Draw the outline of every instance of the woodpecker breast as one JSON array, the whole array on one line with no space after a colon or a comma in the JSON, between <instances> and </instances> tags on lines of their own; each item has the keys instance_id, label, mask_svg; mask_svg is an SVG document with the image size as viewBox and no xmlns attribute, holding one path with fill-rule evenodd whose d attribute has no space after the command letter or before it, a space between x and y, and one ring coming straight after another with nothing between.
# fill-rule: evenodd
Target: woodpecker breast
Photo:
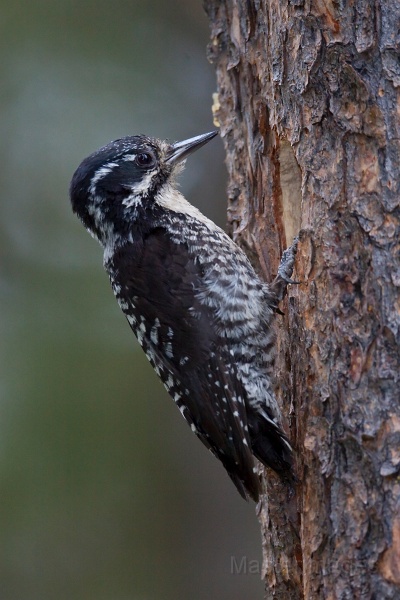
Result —
<instances>
[{"instance_id":1,"label":"woodpecker breast","mask_svg":"<svg viewBox=\"0 0 400 600\"><path fill-rule=\"evenodd\" d=\"M243 497L259 498L260 485L255 468L255 458L289 479L292 475L292 451L281 424L281 414L274 395L271 377L274 358L274 338L270 323L279 299L273 288L260 281L244 253L221 229L194 207L175 189L175 177L187 155L213 137L214 132L172 145L146 136L134 136L113 142L84 160L74 175L71 185L71 199L73 208L85 226L104 248L104 263L118 302L146 355L193 431L222 463ZM281 266L280 283L289 280L292 273L297 243L295 241Z\"/></svg>"}]
</instances>

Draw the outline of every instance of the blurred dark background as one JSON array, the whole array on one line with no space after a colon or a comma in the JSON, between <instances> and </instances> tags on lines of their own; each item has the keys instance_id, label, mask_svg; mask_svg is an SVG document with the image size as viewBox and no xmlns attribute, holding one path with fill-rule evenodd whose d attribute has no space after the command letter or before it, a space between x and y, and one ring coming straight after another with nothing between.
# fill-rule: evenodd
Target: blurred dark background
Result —
<instances>
[{"instance_id":1,"label":"blurred dark background","mask_svg":"<svg viewBox=\"0 0 400 600\"><path fill-rule=\"evenodd\" d=\"M102 251L71 213L68 196L69 181L79 162L96 148L116 138L141 132L175 141L212 130L211 106L216 74L206 60L208 25L200 0L95 1L41 0L34 2L1 3L0 225L1 370L0 435L0 600L70 600L237 599L262 597L262 587L255 563L261 556L258 525L252 504L243 502L220 465L192 434L143 355L117 305L102 266ZM225 173L222 144L218 138L192 157L182 178L182 192L200 209L224 227L225 221ZM244 557L253 572L231 573Z\"/></svg>"}]
</instances>

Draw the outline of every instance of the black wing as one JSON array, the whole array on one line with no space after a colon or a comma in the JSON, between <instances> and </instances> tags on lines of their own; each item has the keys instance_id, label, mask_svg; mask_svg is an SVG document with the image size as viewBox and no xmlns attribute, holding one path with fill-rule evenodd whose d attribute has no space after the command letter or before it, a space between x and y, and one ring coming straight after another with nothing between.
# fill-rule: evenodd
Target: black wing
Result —
<instances>
[{"instance_id":1,"label":"black wing","mask_svg":"<svg viewBox=\"0 0 400 600\"><path fill-rule=\"evenodd\" d=\"M229 353L218 341L214 326L215 315L196 298L197 292L203 291L203 277L200 264L191 257L186 244L176 244L162 227L152 231L138 243L125 246L117 251L113 257L111 267L114 290L126 315L146 354L177 404L181 412L201 441L221 460L242 496L258 499L259 481L254 471L254 458L249 448L250 444L245 406L245 391L236 374L236 368Z\"/></svg>"}]
</instances>

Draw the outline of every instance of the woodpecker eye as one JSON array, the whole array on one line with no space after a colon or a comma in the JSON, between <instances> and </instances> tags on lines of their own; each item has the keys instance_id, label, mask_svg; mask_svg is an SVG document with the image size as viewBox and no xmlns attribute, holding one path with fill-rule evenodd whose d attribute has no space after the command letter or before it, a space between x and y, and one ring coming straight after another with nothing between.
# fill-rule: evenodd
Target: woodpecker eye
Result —
<instances>
[{"instance_id":1,"label":"woodpecker eye","mask_svg":"<svg viewBox=\"0 0 400 600\"><path fill-rule=\"evenodd\" d=\"M141 167L146 167L150 166L154 164L154 160L153 156L149 153L147 153L143 152L138 154L135 159L136 164Z\"/></svg>"}]
</instances>

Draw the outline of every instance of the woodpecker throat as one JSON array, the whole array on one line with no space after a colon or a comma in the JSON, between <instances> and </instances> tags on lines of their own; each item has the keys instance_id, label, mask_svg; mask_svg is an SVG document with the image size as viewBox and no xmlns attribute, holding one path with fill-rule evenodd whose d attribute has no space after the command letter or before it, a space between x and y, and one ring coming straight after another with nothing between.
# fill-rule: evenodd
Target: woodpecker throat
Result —
<instances>
[{"instance_id":1,"label":"woodpecker throat","mask_svg":"<svg viewBox=\"0 0 400 600\"><path fill-rule=\"evenodd\" d=\"M185 199L175 188L175 179L188 155L216 136L215 131L174 144L141 135L123 138L110 143L85 159L74 173L70 188L72 208L87 229L104 247L104 264L117 300L147 357L194 433L222 463L242 496L258 500L260 487L255 458L287 479L293 479L291 446L282 428L282 419L272 386L275 349L272 320L292 275L298 239L283 254L277 276L270 286L259 279L243 251L224 232Z\"/></svg>"}]
</instances>

